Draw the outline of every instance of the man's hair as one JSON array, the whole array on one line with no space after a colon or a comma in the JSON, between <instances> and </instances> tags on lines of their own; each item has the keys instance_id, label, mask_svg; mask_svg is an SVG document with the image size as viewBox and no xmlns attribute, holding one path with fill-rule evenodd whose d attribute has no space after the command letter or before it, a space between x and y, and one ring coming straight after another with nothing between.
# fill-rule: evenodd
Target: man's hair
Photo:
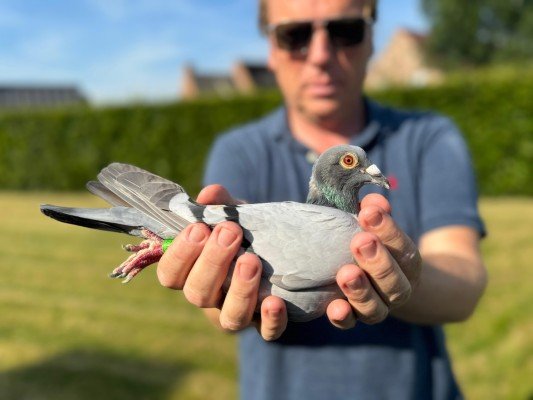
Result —
<instances>
[{"instance_id":1,"label":"man's hair","mask_svg":"<svg viewBox=\"0 0 533 400\"><path fill-rule=\"evenodd\" d=\"M262 33L266 34L268 29L267 30L268 24L268 19L267 4L268 0L259 0L259 12L258 16L259 28ZM377 19L377 6L378 0L365 0L365 7L364 11L365 17L369 17L376 21Z\"/></svg>"}]
</instances>

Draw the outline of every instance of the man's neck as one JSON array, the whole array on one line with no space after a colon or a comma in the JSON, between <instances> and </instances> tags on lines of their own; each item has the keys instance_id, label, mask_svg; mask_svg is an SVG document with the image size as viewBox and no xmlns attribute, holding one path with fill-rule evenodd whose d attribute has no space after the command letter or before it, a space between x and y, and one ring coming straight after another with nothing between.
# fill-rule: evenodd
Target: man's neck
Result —
<instances>
[{"instance_id":1,"label":"man's neck","mask_svg":"<svg viewBox=\"0 0 533 400\"><path fill-rule=\"evenodd\" d=\"M288 121L293 135L295 139L319 154L331 147L336 145L349 143L352 138L363 130L365 126L365 113L362 99L360 105L355 107L353 113L350 117L343 120L339 118L319 119L314 120L302 114L296 110L288 110Z\"/></svg>"}]
</instances>

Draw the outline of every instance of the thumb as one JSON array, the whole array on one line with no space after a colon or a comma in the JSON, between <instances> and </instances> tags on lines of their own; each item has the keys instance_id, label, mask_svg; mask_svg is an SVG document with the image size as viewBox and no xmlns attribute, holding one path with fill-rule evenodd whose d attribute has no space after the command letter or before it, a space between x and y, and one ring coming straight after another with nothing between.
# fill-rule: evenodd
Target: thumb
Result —
<instances>
[{"instance_id":1,"label":"thumb","mask_svg":"<svg viewBox=\"0 0 533 400\"><path fill-rule=\"evenodd\" d=\"M229 205L242 204L243 201L233 198L227 189L221 185L217 184L207 186L200 191L197 198L197 202L201 204L224 204Z\"/></svg>"}]
</instances>

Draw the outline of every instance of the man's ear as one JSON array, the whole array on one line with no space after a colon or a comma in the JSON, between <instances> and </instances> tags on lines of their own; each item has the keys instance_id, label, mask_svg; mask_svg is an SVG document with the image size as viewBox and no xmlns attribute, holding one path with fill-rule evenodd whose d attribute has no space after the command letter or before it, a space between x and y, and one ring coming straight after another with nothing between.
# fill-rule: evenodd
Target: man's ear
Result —
<instances>
[{"instance_id":1,"label":"man's ear","mask_svg":"<svg viewBox=\"0 0 533 400\"><path fill-rule=\"evenodd\" d=\"M275 55L276 49L274 48L275 44L273 41L274 40L270 38L268 39L269 43L268 55L267 64L268 68L273 72L277 71L276 70L277 63L276 62L276 57Z\"/></svg>"},{"instance_id":2,"label":"man's ear","mask_svg":"<svg viewBox=\"0 0 533 400\"><path fill-rule=\"evenodd\" d=\"M375 48L374 41L374 30L373 26L370 26L368 29L368 40L370 41L369 46L370 47L369 51L368 60L374 55Z\"/></svg>"}]
</instances>

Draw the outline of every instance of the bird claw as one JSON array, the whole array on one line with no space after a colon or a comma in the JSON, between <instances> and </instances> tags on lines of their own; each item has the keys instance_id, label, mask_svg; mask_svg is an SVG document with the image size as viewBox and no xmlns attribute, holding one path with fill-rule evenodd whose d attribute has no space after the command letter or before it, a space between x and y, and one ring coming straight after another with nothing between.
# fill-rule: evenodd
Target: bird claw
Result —
<instances>
[{"instance_id":1,"label":"bird claw","mask_svg":"<svg viewBox=\"0 0 533 400\"><path fill-rule=\"evenodd\" d=\"M163 247L162 249L163 240L152 232L144 229L142 232L144 239L139 245L128 244L123 246L125 250L133 253L121 264L110 273L108 277L124 279L121 283L128 283L140 272L146 267L159 261L163 253Z\"/></svg>"}]
</instances>

